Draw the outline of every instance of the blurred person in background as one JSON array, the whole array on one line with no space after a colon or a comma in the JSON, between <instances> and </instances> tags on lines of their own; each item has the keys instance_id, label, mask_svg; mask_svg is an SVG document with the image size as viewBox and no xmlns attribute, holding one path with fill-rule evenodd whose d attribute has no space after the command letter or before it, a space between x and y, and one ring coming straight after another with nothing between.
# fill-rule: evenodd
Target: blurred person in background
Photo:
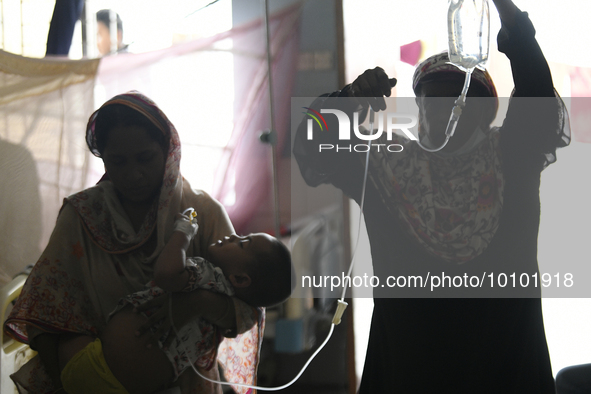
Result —
<instances>
[{"instance_id":1,"label":"blurred person in background","mask_svg":"<svg viewBox=\"0 0 591 394\"><path fill-rule=\"evenodd\" d=\"M128 45L123 44L123 25L120 16L116 13L108 9L104 9L97 12L96 16L97 20L97 45L100 55L103 56L113 53L127 52ZM111 25L111 14L116 17L117 35L116 33L117 39L116 50L112 51L111 33L110 29Z\"/></svg>"}]
</instances>

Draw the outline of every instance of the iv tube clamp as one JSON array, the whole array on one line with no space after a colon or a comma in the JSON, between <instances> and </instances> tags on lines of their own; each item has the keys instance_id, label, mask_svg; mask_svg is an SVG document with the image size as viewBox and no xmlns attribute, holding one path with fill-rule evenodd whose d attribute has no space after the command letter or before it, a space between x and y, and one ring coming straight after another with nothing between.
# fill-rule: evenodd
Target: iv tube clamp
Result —
<instances>
[{"instance_id":1,"label":"iv tube clamp","mask_svg":"<svg viewBox=\"0 0 591 394\"><path fill-rule=\"evenodd\" d=\"M341 324L341 319L344 312L348 305L348 303L340 299L336 300L338 301L337 308L332 321L332 324L337 325Z\"/></svg>"}]
</instances>

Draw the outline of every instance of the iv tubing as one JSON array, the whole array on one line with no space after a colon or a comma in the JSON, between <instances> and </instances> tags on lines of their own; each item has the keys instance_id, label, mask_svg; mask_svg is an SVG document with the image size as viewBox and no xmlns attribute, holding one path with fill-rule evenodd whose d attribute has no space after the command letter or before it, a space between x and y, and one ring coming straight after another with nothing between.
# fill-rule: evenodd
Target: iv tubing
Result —
<instances>
[{"instance_id":1,"label":"iv tubing","mask_svg":"<svg viewBox=\"0 0 591 394\"><path fill-rule=\"evenodd\" d=\"M466 97L469 87L473 68L471 68L466 71L466 74L463 88L460 95L456 101L451 113L445 133L446 137L444 143L438 148L428 148L421 144L420 140L417 139L417 144L424 150L428 152L436 152L442 150L447 144L450 138L453 136L463 109L465 106Z\"/></svg>"},{"instance_id":2,"label":"iv tubing","mask_svg":"<svg viewBox=\"0 0 591 394\"><path fill-rule=\"evenodd\" d=\"M191 362L191 366L194 372L203 379L210 382L225 385L230 385L240 387L244 387L264 391L278 391L287 388L297 381L315 357L325 346L330 339L334 330L335 325L339 324L342 315L348 304L344 300L346 292L346 287L343 287L343 292L341 298L337 300L338 306L332 321L331 326L326 338L314 353L313 353L297 375L289 382L281 386L275 387L263 387L238 383L217 381L203 376L195 367ZM365 169L362 187L362 191L360 203L360 213L357 232L357 238L347 275L350 276L354 265L354 260L359 240L361 221L363 215L363 211L369 162L369 154L370 150L368 149L365 162ZM169 297L169 316L171 324L176 336L179 336L176 326L174 325L172 313L172 297ZM369 107L369 130L373 135L373 129L375 112ZM371 146L371 141L368 141L368 145Z\"/></svg>"},{"instance_id":3,"label":"iv tubing","mask_svg":"<svg viewBox=\"0 0 591 394\"><path fill-rule=\"evenodd\" d=\"M361 221L363 214L365 195L367 179L369 164L369 155L370 149L367 150L365 161L365 168L363 181L362 186L362 190L360 202L360 216L358 221L357 236L356 242L354 247L350 265L347 274L350 277L353 269L355 256L357 251L360 235ZM375 113L370 107L369 109L369 126L370 132L372 135L374 131L373 129ZM346 287L343 287L343 291L341 296L340 301L344 300L346 291ZM368 141L368 145L369 145L371 149L371 141Z\"/></svg>"}]
</instances>

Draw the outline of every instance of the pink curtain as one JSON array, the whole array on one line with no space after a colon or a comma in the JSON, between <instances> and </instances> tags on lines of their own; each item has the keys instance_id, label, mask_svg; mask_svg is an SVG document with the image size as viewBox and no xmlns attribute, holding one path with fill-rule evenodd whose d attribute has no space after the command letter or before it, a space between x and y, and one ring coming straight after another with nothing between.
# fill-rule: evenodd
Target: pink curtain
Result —
<instances>
[{"instance_id":1,"label":"pink curtain","mask_svg":"<svg viewBox=\"0 0 591 394\"><path fill-rule=\"evenodd\" d=\"M261 143L259 137L262 131L271 129L266 49L264 24L259 20L258 26L234 40L234 49L246 48L251 56L234 55L237 74L236 89L235 129L217 174L214 194L225 206L238 233L246 233L252 231L269 231L273 228L272 159L271 145ZM297 63L299 52L299 19L301 8L301 2L271 17L270 22L272 77L278 156L283 149L289 137L289 123L291 94L297 70ZM270 219L260 228L256 229L250 224L254 215L261 212L261 206L267 207L265 217Z\"/></svg>"},{"instance_id":2,"label":"pink curtain","mask_svg":"<svg viewBox=\"0 0 591 394\"><path fill-rule=\"evenodd\" d=\"M580 142L591 143L591 128L590 124L591 118L590 114L591 102L591 68L575 67L570 68L569 76L571 81L571 98L570 119L574 140Z\"/></svg>"}]
</instances>

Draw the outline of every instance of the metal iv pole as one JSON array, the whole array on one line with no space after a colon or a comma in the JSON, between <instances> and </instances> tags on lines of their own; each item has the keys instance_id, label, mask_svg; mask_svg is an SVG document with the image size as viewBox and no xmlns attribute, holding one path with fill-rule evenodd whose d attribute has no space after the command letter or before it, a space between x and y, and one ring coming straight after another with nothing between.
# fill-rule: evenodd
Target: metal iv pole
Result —
<instances>
[{"instance_id":1,"label":"metal iv pole","mask_svg":"<svg viewBox=\"0 0 591 394\"><path fill-rule=\"evenodd\" d=\"M272 60L270 37L269 12L268 0L263 0L264 7L266 42L266 55L268 74L269 100L270 122L270 130L262 135L261 136L261 141L271 144L272 163L271 161L272 171L272 185L274 208L274 225L275 237L280 238L280 222L279 199L277 161L277 135L275 129L274 94L273 93Z\"/></svg>"}]
</instances>

